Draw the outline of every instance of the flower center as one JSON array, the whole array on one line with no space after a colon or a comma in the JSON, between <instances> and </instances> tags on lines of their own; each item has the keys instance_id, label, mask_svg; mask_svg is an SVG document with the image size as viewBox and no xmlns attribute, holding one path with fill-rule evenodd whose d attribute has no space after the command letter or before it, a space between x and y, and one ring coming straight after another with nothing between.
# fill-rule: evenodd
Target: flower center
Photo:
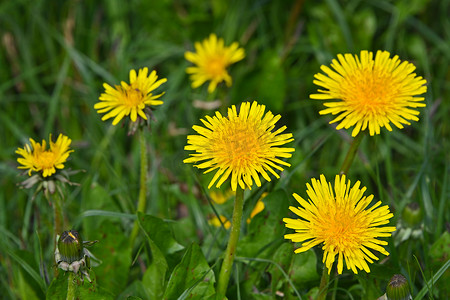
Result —
<instances>
[{"instance_id":1,"label":"flower center","mask_svg":"<svg viewBox=\"0 0 450 300\"><path fill-rule=\"evenodd\" d=\"M53 152L49 151L45 151L41 153L36 157L36 165L41 167L43 169L49 169L53 167L54 167L55 159L55 155Z\"/></svg>"},{"instance_id":2,"label":"flower center","mask_svg":"<svg viewBox=\"0 0 450 300\"><path fill-rule=\"evenodd\" d=\"M364 70L360 70L348 78L341 89L349 96L345 100L349 102L356 111L368 113L379 113L384 114L388 109L394 105L393 101L398 93L398 85L389 74L384 74L378 70L372 70L366 69Z\"/></svg>"},{"instance_id":3,"label":"flower center","mask_svg":"<svg viewBox=\"0 0 450 300\"><path fill-rule=\"evenodd\" d=\"M138 88L132 85L127 89L129 90L124 90L125 97L124 98L125 105L128 107L137 107L143 103L144 95L142 91Z\"/></svg>"},{"instance_id":4,"label":"flower center","mask_svg":"<svg viewBox=\"0 0 450 300\"><path fill-rule=\"evenodd\" d=\"M208 62L206 66L206 70L208 74L210 74L212 78L218 77L222 77L226 67L225 62L222 56L217 56L212 58L208 61Z\"/></svg>"},{"instance_id":5,"label":"flower center","mask_svg":"<svg viewBox=\"0 0 450 300\"><path fill-rule=\"evenodd\" d=\"M223 131L219 139L218 150L224 154L226 160L229 160L232 165L244 167L247 166L254 161L260 151L261 145L254 126L246 122L242 124L239 119L238 121L230 121L230 126L226 126L228 130Z\"/></svg>"},{"instance_id":6,"label":"flower center","mask_svg":"<svg viewBox=\"0 0 450 300\"><path fill-rule=\"evenodd\" d=\"M325 240L327 244L335 249L335 251L343 251L346 249L350 249L355 246L355 241L358 237L357 238L358 226L355 217L350 211L343 207L336 207L329 209L325 215L324 213L324 220L328 221L319 225L321 233L317 235L321 236Z\"/></svg>"}]
</instances>

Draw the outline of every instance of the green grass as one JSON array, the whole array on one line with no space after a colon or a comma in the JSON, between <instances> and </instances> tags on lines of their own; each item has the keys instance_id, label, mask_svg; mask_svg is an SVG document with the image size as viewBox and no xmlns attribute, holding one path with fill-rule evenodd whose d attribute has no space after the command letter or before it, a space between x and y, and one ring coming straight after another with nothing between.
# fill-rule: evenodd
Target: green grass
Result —
<instances>
[{"instance_id":1,"label":"green grass","mask_svg":"<svg viewBox=\"0 0 450 300\"><path fill-rule=\"evenodd\" d=\"M244 226L228 293L229 299L282 299L277 294L284 293L286 299L307 298L319 284L322 254L319 248L306 255L293 255L293 245L282 239L286 230L281 220L290 205L294 205L293 192L306 196L304 184L324 173L329 180L338 172L351 141L350 131L336 131L329 123L331 117L318 115L323 104L308 97L318 89L312 82L321 64L328 64L339 53L357 53L361 50L385 50L415 64L417 74L427 79L426 108L420 108L420 120L402 130L383 131L380 135L364 139L348 175L352 182L360 179L369 194L389 205L394 213L391 223L400 228L389 241L389 257L371 265L371 273L346 273L332 280L329 290L333 299L375 299L383 294L389 278L396 273L404 274L410 283L414 299L448 299L449 211L449 105L450 26L448 1L431 0L367 1L224 1L170 1L20 1L0 2L0 32L2 45L0 53L0 234L0 295L6 299L43 299L53 278L52 209L42 193L33 198L33 192L19 189L17 183L26 178L18 175L15 150L32 138L37 141L63 133L71 138L74 151L65 167L85 171L70 178L80 185L66 187L64 209L69 222L87 240L100 240L90 250L103 263L93 268L99 290L111 292L115 298L124 299L130 295L145 298L165 292L148 286L176 286L170 295L188 295L195 288L207 294L210 287L201 280L186 286L170 277L179 262L190 263L200 250L206 258L194 268L200 278L212 279L212 271L218 276L221 254L226 246L227 236L224 230L209 226L207 219L216 211L231 218L232 200L220 207L211 204L206 187L210 177L181 162L189 155L184 149L186 136L204 115L214 113L193 106L193 100L208 100L207 85L193 91L184 69L189 65L183 53L213 32L224 38L227 45L237 40L245 50L247 58L231 67L233 87L220 86L218 94L227 106L249 100L257 100L282 117L279 123L293 133L295 152L281 178L245 194L244 219L248 216L262 191L269 191L277 205L267 205L265 212L272 221L270 229L276 234L251 240L252 228ZM128 248L127 239L133 225L139 188L139 144L136 136L127 136L126 129L101 120L93 107L103 89L103 81L112 84L128 80L128 70L148 67L169 80L160 89L165 91L164 104L154 111L155 119L147 136L149 165L147 214L156 217L141 223L140 247ZM413 201L423 210L423 219L415 229L405 224L401 212ZM155 227L167 233L173 243L152 241ZM263 222L262 215L255 222Z\"/></svg>"}]
</instances>

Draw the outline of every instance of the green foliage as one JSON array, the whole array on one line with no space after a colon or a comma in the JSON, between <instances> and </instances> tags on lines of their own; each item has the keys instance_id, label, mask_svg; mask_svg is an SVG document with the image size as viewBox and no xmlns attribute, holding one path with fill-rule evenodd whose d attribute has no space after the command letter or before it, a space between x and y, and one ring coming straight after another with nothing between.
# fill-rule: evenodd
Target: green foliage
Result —
<instances>
[{"instance_id":1,"label":"green foliage","mask_svg":"<svg viewBox=\"0 0 450 300\"><path fill-rule=\"evenodd\" d=\"M174 269L169 279L166 290L162 299L207 299L215 294L214 284L215 280L213 271L209 266L200 248L197 244L192 244L186 251L181 261Z\"/></svg>"},{"instance_id":2,"label":"green foliage","mask_svg":"<svg viewBox=\"0 0 450 300\"><path fill-rule=\"evenodd\" d=\"M215 111L201 108L194 101L221 100L220 111L246 100L256 100L281 116L279 126L285 125L294 136L296 150L281 178L246 192L244 217L237 255L227 295L228 299L285 299L306 299L318 294L319 276L323 267L321 247L299 254L293 252L298 246L284 240L285 228L281 219L290 215L288 207L297 205L291 193L307 197L305 183L322 174L333 178L343 161L351 139L347 130L337 131L328 124L331 116L319 116L322 104L308 97L318 89L312 82L321 64L328 64L339 53L357 53L361 50L385 50L415 64L417 74L427 79L426 108L420 109L419 121L401 130L397 129L363 141L348 175L352 182L360 180L369 194L389 205L394 214L391 224L399 228L387 245L390 255L370 265L371 272L355 275L349 272L331 279L329 290L334 299L373 299L382 295L391 276L399 272L409 280L413 298L445 299L449 297L449 206L449 103L450 27L448 1L428 0L377 1L373 0L281 1L173 0L155 1L78 1L21 0L0 2L0 184L0 296L6 299L65 299L69 274L62 271L55 278L53 228L53 206L41 195L16 186L28 176L18 176L15 150L27 143L30 137L38 141L63 132L72 139L73 152L65 167L83 171L70 178L80 186L66 186L63 205L67 228L79 231L85 240L99 240L89 249L97 259L92 259L91 284L86 280L78 286L80 299L204 299L215 297L215 284L229 232L208 224L208 219L217 214L232 217L232 201L219 206L211 202L206 187L211 178L182 163L186 156L186 135L193 133L192 126ZM143 67L157 70L159 76L166 77L164 104L153 110L154 120L146 135L149 163L147 212L135 214L139 185L139 145L135 136L127 136L126 128L105 123L93 108L103 90L103 82L113 85L128 80L128 70ZM214 32L224 39L227 46L236 40L245 50L247 58L229 68L234 83L229 89L222 83L214 95L207 95L206 86L193 90L184 69L190 64L183 57L185 51L194 49L194 43ZM424 211L414 227L403 220L402 211L413 201ZM247 224L246 220L263 191L270 193L263 200L266 208ZM135 245L129 245L129 236L135 220L140 223L140 231Z\"/></svg>"},{"instance_id":3,"label":"green foliage","mask_svg":"<svg viewBox=\"0 0 450 300\"><path fill-rule=\"evenodd\" d=\"M98 286L94 272L92 271L90 275L92 282L87 281L81 282L80 279L75 276L73 280L77 282L77 289L76 296L80 299L100 299L105 300L114 299L113 295L108 291ZM49 287L46 294L46 299L56 299L54 300L66 299L67 293L67 286L72 278L73 277L69 277L69 272L61 272L52 282Z\"/></svg>"}]
</instances>

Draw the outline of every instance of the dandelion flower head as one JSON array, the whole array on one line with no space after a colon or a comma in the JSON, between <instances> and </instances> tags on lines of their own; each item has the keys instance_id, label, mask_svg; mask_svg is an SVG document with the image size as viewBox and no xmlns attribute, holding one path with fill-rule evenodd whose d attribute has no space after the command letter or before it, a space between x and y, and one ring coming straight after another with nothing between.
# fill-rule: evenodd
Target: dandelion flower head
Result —
<instances>
[{"instance_id":1,"label":"dandelion flower head","mask_svg":"<svg viewBox=\"0 0 450 300\"><path fill-rule=\"evenodd\" d=\"M337 56L337 60L333 59L331 65L332 69L322 64L321 69L325 74L321 73L315 74L313 83L327 90L319 89L317 94L310 95L310 99L327 100L339 100L337 101L323 103L326 108L320 111L320 115L327 114L338 115L330 123L340 122L336 129L349 128L353 126L352 136L356 136L360 131L369 130L370 135L379 134L381 127L386 127L387 130L392 131L391 123L401 129L404 124L410 125L409 120L418 121L419 112L414 108L425 107L424 97L414 97L426 93L426 80L414 73L415 66L407 61L401 62L397 55L390 59L390 53L386 51L378 51L374 60L372 52L361 51L360 56L348 54Z\"/></svg>"},{"instance_id":2,"label":"dandelion flower head","mask_svg":"<svg viewBox=\"0 0 450 300\"><path fill-rule=\"evenodd\" d=\"M245 57L244 49L240 48L237 42L232 43L229 47L224 47L224 41L221 37L219 40L215 34L211 34L208 39L205 39L202 43L196 42L195 47L196 52L185 52L185 58L197 66L189 67L185 70L189 74L192 81L192 87L197 88L207 81L210 81L208 92L212 93L220 82L225 81L228 87L232 85L232 79L227 70L228 66L241 60Z\"/></svg>"},{"instance_id":3,"label":"dandelion flower head","mask_svg":"<svg viewBox=\"0 0 450 300\"><path fill-rule=\"evenodd\" d=\"M272 180L267 171L277 178L281 177L274 170L284 171L282 167L291 165L279 158L291 158L294 148L280 147L294 140L291 133L284 133L286 125L274 131L276 122L280 119L280 115L275 116L269 111L265 112L265 105L259 105L256 101L251 104L247 102L242 103L238 113L235 105L228 109L228 116L224 117L217 111L213 117L207 116L201 120L205 127L194 125L193 128L199 135L188 135L185 150L194 151L183 163L196 163L195 168L206 169L204 173L216 171L208 187L209 188L215 184L218 189L231 175L231 189L236 192L237 184L243 189L252 187L254 180L257 186L261 186L259 174L268 181Z\"/></svg>"},{"instance_id":4,"label":"dandelion flower head","mask_svg":"<svg viewBox=\"0 0 450 300\"><path fill-rule=\"evenodd\" d=\"M370 272L368 264L379 259L370 251L377 251L385 255L390 255L383 247L388 243L376 238L389 237L396 228L385 226L393 216L387 205L381 206L381 200L369 207L374 195L362 197L366 187L360 188L360 181L355 182L354 187L350 187L350 181L346 182L346 177L337 175L335 179L334 188L327 182L325 176L321 175L320 180L312 179L311 185L307 183L308 202L295 193L293 195L301 207L290 207L291 211L300 217L298 219L284 218L283 220L287 228L294 229L295 233L285 235L286 239L301 243L301 247L295 250L295 253L303 252L319 244L323 243L322 249L324 250L323 260L329 274L337 255L337 271L341 275L345 261L348 270L352 270L356 274L358 269Z\"/></svg>"},{"instance_id":5,"label":"dandelion flower head","mask_svg":"<svg viewBox=\"0 0 450 300\"><path fill-rule=\"evenodd\" d=\"M144 68L139 70L137 74L133 68L129 74L130 83L121 82L121 85L116 85L113 87L106 83L103 84L105 91L99 98L100 102L96 103L94 107L99 114L106 113L102 118L102 121L115 117L112 124L116 125L126 116L130 116L131 121L136 122L138 115L147 121L147 117L144 110L146 107L160 105L164 102L158 99L165 93L154 95L150 93L168 80L165 78L159 79L154 70L148 75L148 68Z\"/></svg>"},{"instance_id":6,"label":"dandelion flower head","mask_svg":"<svg viewBox=\"0 0 450 300\"><path fill-rule=\"evenodd\" d=\"M57 138L56 142L52 142L52 136L50 133L49 140L49 149L47 149L47 143L43 139L41 144L36 142L30 138L31 147L27 144L22 148L17 148L16 153L23 156L17 159L18 163L20 164L19 169L28 169L28 175L31 176L32 171L37 172L42 172L42 177L47 177L56 173L56 169L64 169L64 164L73 150L70 150L71 139L61 133Z\"/></svg>"}]
</instances>

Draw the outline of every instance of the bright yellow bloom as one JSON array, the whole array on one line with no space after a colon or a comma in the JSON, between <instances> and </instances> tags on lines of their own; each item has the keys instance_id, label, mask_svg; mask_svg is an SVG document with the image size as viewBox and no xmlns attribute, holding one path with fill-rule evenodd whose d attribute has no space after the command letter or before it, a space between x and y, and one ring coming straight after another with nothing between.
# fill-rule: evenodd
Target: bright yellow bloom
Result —
<instances>
[{"instance_id":1,"label":"bright yellow bloom","mask_svg":"<svg viewBox=\"0 0 450 300\"><path fill-rule=\"evenodd\" d=\"M266 171L272 173L277 178L281 177L274 170L284 171L280 165L289 166L291 165L278 158L288 158L293 155L288 152L293 152L294 148L278 147L293 141L292 134L280 134L286 129L286 125L273 132L276 123L281 117L280 115L274 116L269 110L265 115L265 106L254 103L243 102L238 113L235 105L228 109L228 116L224 117L217 111L214 117L207 116L201 120L205 127L194 125L193 129L200 135L188 135L187 140L188 144L184 150L197 151L183 162L185 163L200 163L193 166L202 169L206 169L205 173L217 170L208 187L209 189L217 181L216 187L220 187L223 182L231 175L231 188L235 192L238 184L243 190L247 186L250 190L254 180L257 186L261 186L260 173L267 181L271 180Z\"/></svg>"},{"instance_id":2,"label":"bright yellow bloom","mask_svg":"<svg viewBox=\"0 0 450 300\"><path fill-rule=\"evenodd\" d=\"M381 246L389 244L376 238L381 237L389 237L396 228L387 226L379 227L388 223L393 216L387 205L381 206L381 200L368 208L374 196L363 197L366 187L360 188L360 181L350 188L350 181L346 182L346 175L336 176L334 186L334 193L331 184L326 181L325 177L321 174L320 181L312 178L312 186L307 183L308 202L295 193L293 195L300 205L298 208L290 207L291 211L300 217L299 219L283 218L287 228L295 229L296 233L285 235L285 239L289 239L293 241L302 243L301 247L295 250L295 253L303 252L323 242L324 257L323 261L330 272L337 254L338 258L337 268L338 274L342 274L344 259L348 270L349 268L356 274L358 269L370 272L367 262L371 263L378 259L370 250L374 250L386 255L390 254Z\"/></svg>"},{"instance_id":3,"label":"bright yellow bloom","mask_svg":"<svg viewBox=\"0 0 450 300\"><path fill-rule=\"evenodd\" d=\"M131 70L129 74L130 84L122 81L120 85L115 85L113 89L107 82L103 84L105 91L99 98L100 102L95 104L94 107L100 114L108 112L102 117L102 121L115 117L112 124L115 125L119 123L124 117L130 115L131 121L135 122L138 115L147 121L146 113L144 111L145 108L152 105L160 105L164 102L156 99L162 96L164 92L155 96L151 92L167 81L166 77L158 80L155 70L148 75L148 68L139 69L138 74L137 75L135 69Z\"/></svg>"},{"instance_id":4,"label":"bright yellow bloom","mask_svg":"<svg viewBox=\"0 0 450 300\"><path fill-rule=\"evenodd\" d=\"M196 42L195 45L196 53L190 52L189 51L185 53L185 58L196 65L195 67L188 67L185 71L189 74L192 81L192 87L196 88L200 86L205 82L209 80L211 81L208 88L208 92L212 93L215 89L218 83L225 81L227 86L231 86L232 80L231 76L227 73L227 67L232 64L241 60L245 57L245 53L243 49L239 47L237 42L232 43L230 47L225 47L223 39L217 39L216 34L211 34L209 39L205 39L202 43Z\"/></svg>"},{"instance_id":5,"label":"bright yellow bloom","mask_svg":"<svg viewBox=\"0 0 450 300\"><path fill-rule=\"evenodd\" d=\"M52 136L50 133L49 142L49 149L46 149L46 141L42 139L42 145L30 138L31 147L27 144L22 148L17 148L16 153L23 157L17 159L18 163L20 163L19 169L29 169L28 175L31 176L32 171L41 172L43 177L47 177L53 175L56 171L56 169L64 169L64 164L68 158L70 153L74 151L69 149L72 140L61 134L57 138L56 142L52 142Z\"/></svg>"},{"instance_id":6,"label":"bright yellow bloom","mask_svg":"<svg viewBox=\"0 0 450 300\"><path fill-rule=\"evenodd\" d=\"M311 99L325 100L334 99L341 101L327 102L323 103L327 108L320 111L321 115L326 114L339 115L329 123L340 122L336 129L348 128L355 126L352 132L352 136L356 136L361 131L369 129L369 135L380 134L380 127L385 127L392 132L390 122L401 129L404 124L411 125L407 120L418 121L419 112L413 108L425 107L424 98L415 96L423 94L427 91L426 80L414 73L415 66L407 61L401 62L397 55L390 59L390 53L386 51L377 51L374 61L372 52L361 51L360 56L348 54L337 56L338 60L333 59L331 66L334 70L322 64L321 69L325 74L320 73L316 74L313 83L328 90L318 89L320 93L310 95Z\"/></svg>"}]
</instances>

